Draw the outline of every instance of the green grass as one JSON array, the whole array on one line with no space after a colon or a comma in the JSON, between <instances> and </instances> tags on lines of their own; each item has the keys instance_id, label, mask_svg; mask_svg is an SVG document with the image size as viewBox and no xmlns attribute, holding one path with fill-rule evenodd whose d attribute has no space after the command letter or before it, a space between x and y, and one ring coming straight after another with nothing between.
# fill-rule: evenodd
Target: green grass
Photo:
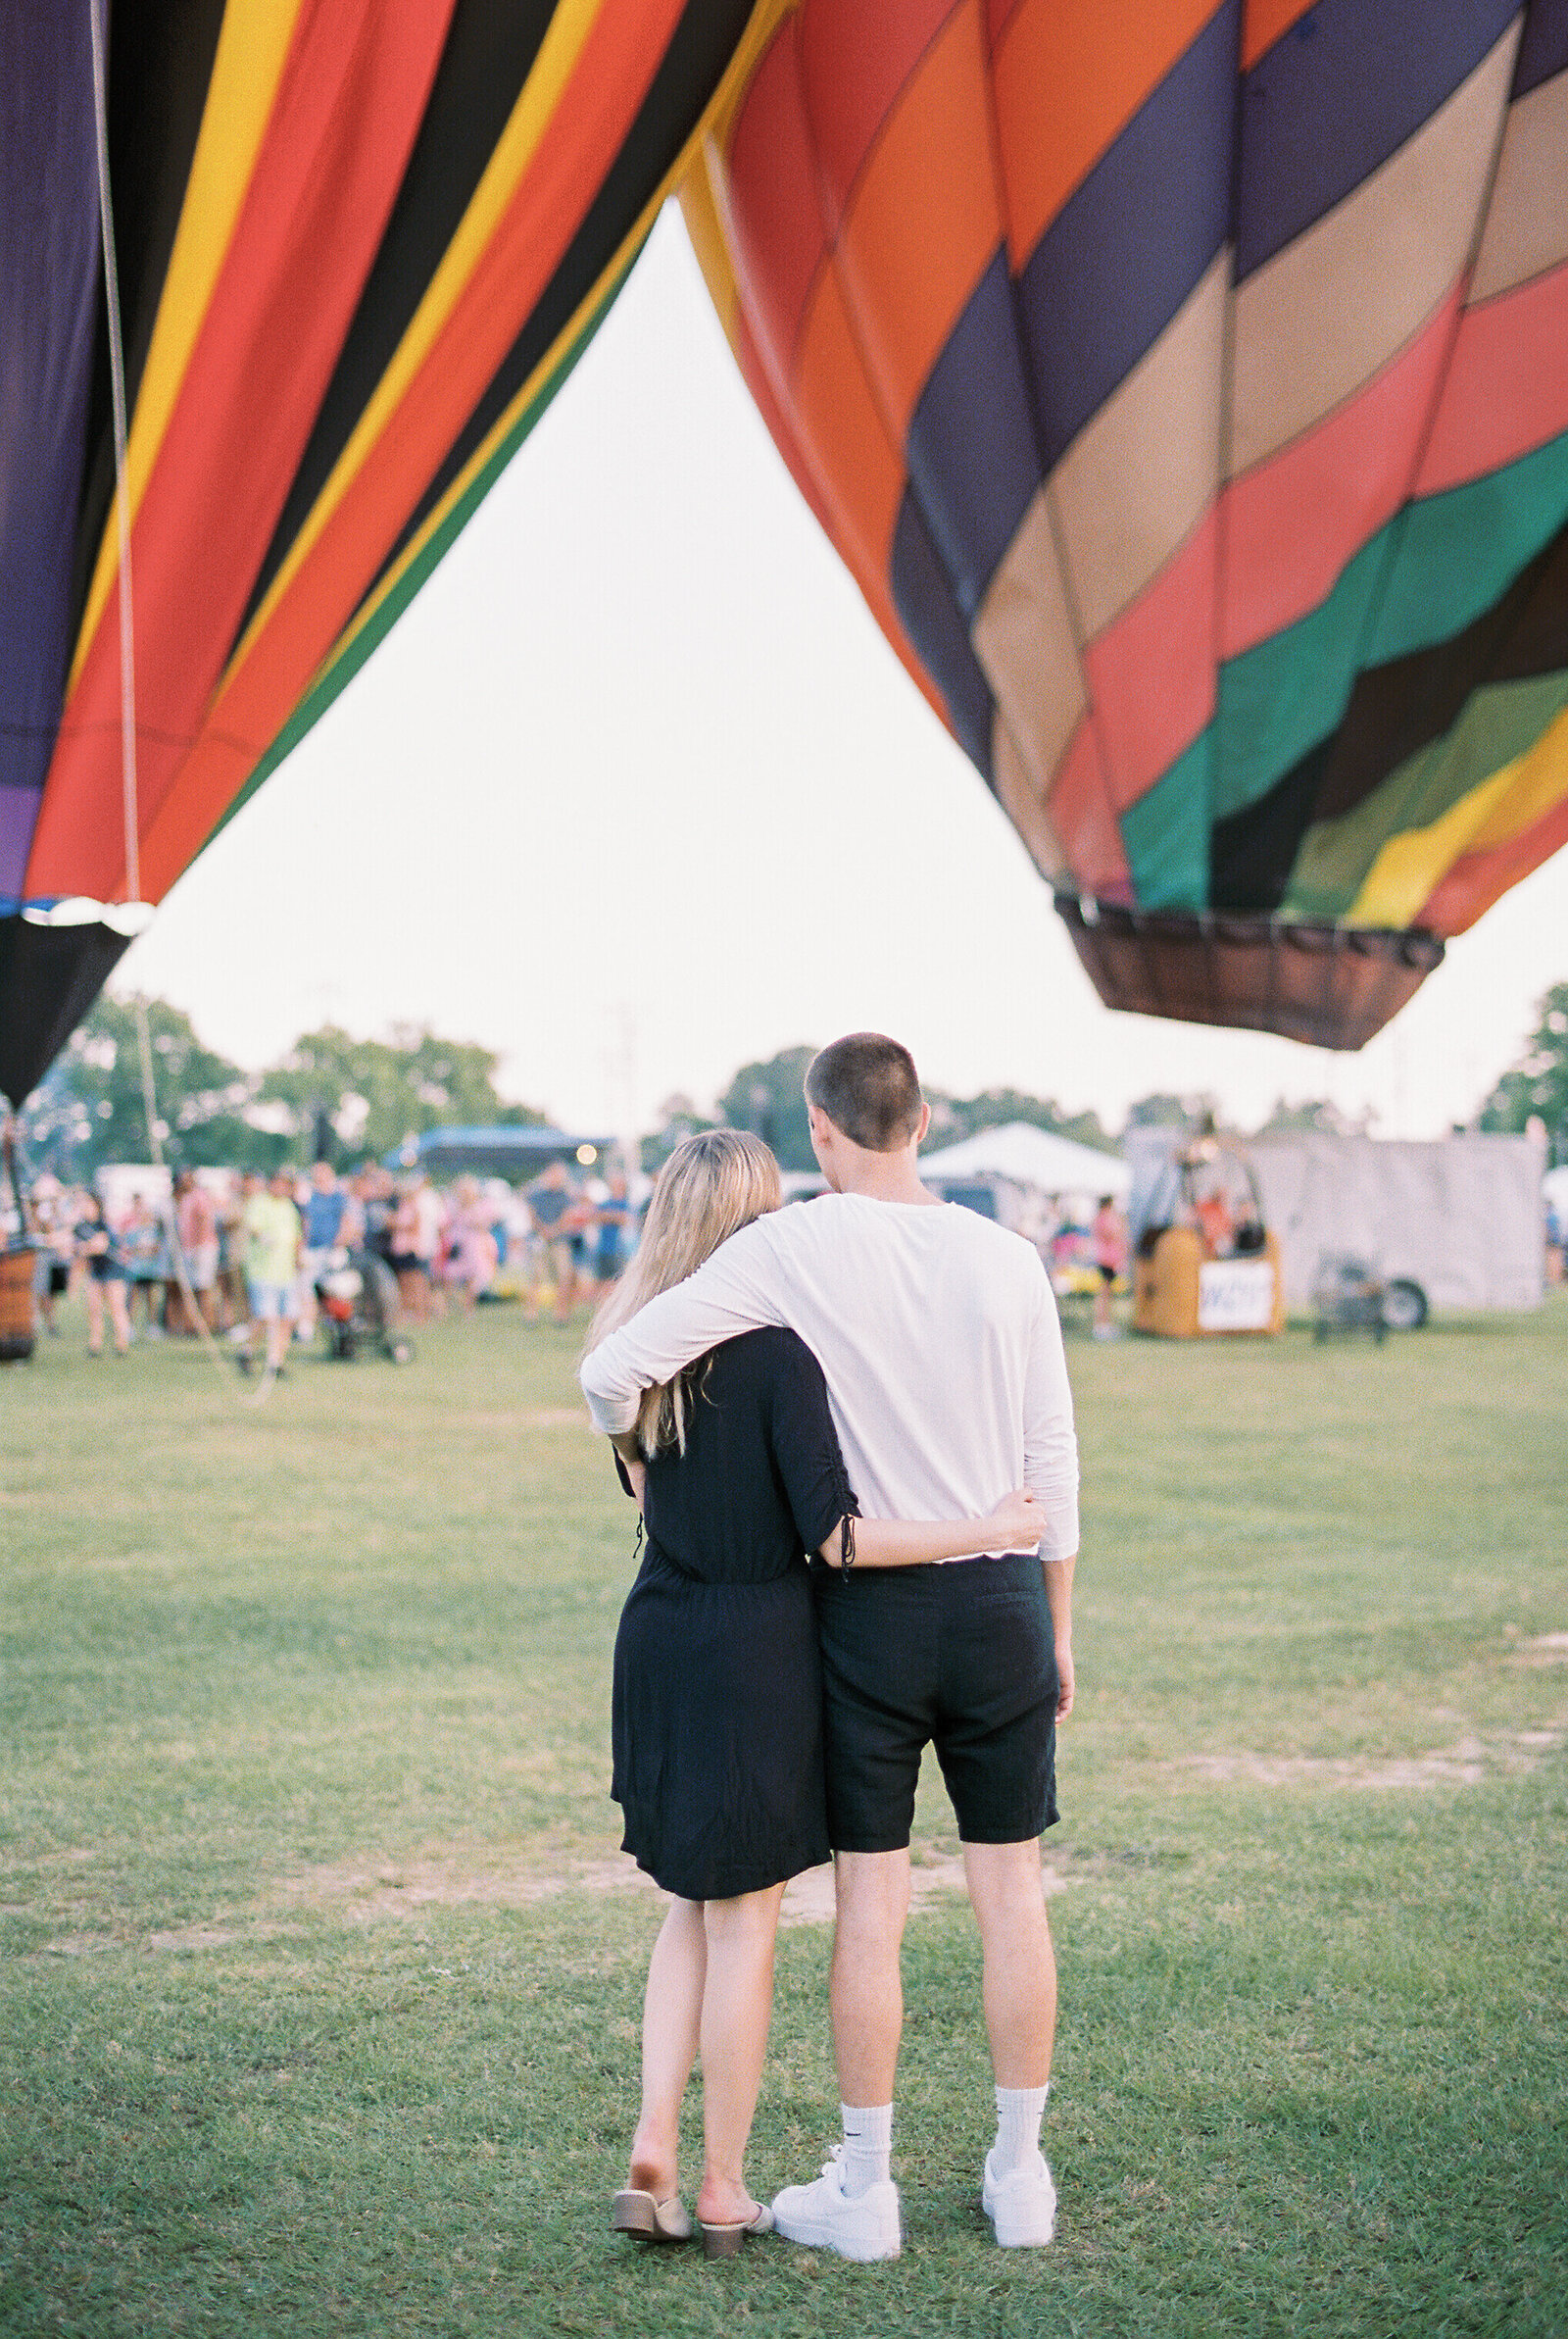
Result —
<instances>
[{"instance_id":1,"label":"green grass","mask_svg":"<svg viewBox=\"0 0 1568 2339\"><path fill-rule=\"evenodd\" d=\"M1541 1636L1568 1631L1568 1303L1533 1319L1439 1325L1407 1342L1072 1349L1086 1472L1076 1713L1060 1756L1064 1824L1048 1839L1063 2015L1047 2139L1062 2199L1051 2252L998 2254L974 2198L990 2122L975 1944L966 1910L940 1899L910 1920L897 2145L909 2243L897 2265L863 2268L767 2244L736 2266L635 2254L605 2229L635 2100L637 2012L656 1901L621 1889L608 1784L608 1656L631 1565L629 1512L573 1408L570 1342L500 1309L427 1334L415 1368L299 1366L262 1411L238 1406L188 1349L89 1365L77 1325L0 1382L0 2332L7 2334L1556 2334L1568 2328L1565 2061L1568 1675ZM810 2173L837 2121L823 2003L827 1932L804 1925L782 1937L776 2028L752 2159L760 2190ZM928 1780L916 1829L923 1850L954 1850L952 1814Z\"/></svg>"}]
</instances>

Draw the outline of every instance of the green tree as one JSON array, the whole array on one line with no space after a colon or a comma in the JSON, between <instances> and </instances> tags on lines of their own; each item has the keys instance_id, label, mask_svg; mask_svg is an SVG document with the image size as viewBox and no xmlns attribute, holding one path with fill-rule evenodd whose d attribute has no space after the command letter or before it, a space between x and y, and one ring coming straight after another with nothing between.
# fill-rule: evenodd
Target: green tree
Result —
<instances>
[{"instance_id":1,"label":"green tree","mask_svg":"<svg viewBox=\"0 0 1568 2339\"><path fill-rule=\"evenodd\" d=\"M1568 981L1551 987L1538 1003L1538 1022L1521 1060L1503 1074L1481 1111L1478 1123L1484 1131L1522 1132L1531 1119L1538 1118L1545 1124L1556 1159L1568 1158Z\"/></svg>"},{"instance_id":2,"label":"green tree","mask_svg":"<svg viewBox=\"0 0 1568 2339\"><path fill-rule=\"evenodd\" d=\"M503 1103L493 1083L498 1057L475 1044L446 1041L427 1030L397 1030L390 1040L358 1040L333 1025L303 1037L278 1065L257 1076L202 1044L184 1012L159 1000L147 1003L157 1106L166 1156L172 1167L222 1166L268 1170L314 1155L318 1122L323 1115L329 1151L337 1162L392 1150L410 1133L440 1125L538 1125L544 1117L526 1106ZM105 994L74 1035L23 1117L24 1141L32 1162L72 1178L86 1178L105 1162L149 1160L134 1003Z\"/></svg>"},{"instance_id":3,"label":"green tree","mask_svg":"<svg viewBox=\"0 0 1568 2339\"><path fill-rule=\"evenodd\" d=\"M1259 1137L1303 1133L1323 1133L1342 1136L1367 1134L1373 1116L1370 1108L1355 1116L1348 1115L1330 1100L1318 1099L1290 1104L1281 1096L1276 1102L1268 1118L1255 1133Z\"/></svg>"},{"instance_id":4,"label":"green tree","mask_svg":"<svg viewBox=\"0 0 1568 2339\"><path fill-rule=\"evenodd\" d=\"M675 1092L657 1109L656 1130L641 1140L640 1161L643 1170L651 1175L660 1169L678 1143L696 1131L720 1125L711 1116L704 1115L689 1096L682 1092Z\"/></svg>"},{"instance_id":5,"label":"green tree","mask_svg":"<svg viewBox=\"0 0 1568 2339\"><path fill-rule=\"evenodd\" d=\"M443 1125L543 1125L544 1116L527 1106L503 1103L493 1083L499 1056L475 1044L447 1041L426 1029L398 1027L389 1040L359 1040L333 1024L302 1036L282 1062L263 1074L258 1093L258 1105L285 1114L296 1144L314 1152L318 1118L324 1116L330 1153L339 1161L387 1153L409 1135Z\"/></svg>"},{"instance_id":6,"label":"green tree","mask_svg":"<svg viewBox=\"0 0 1568 2339\"><path fill-rule=\"evenodd\" d=\"M1212 1097L1186 1098L1163 1092L1156 1092L1134 1102L1128 1109L1126 1127L1184 1127L1191 1123L1195 1126L1215 1109Z\"/></svg>"},{"instance_id":7,"label":"green tree","mask_svg":"<svg viewBox=\"0 0 1568 2339\"><path fill-rule=\"evenodd\" d=\"M770 1145L783 1170L811 1171L816 1166L810 1143L804 1090L804 1075L816 1050L807 1045L782 1051L764 1062L743 1065L717 1102L722 1121L731 1127L754 1130Z\"/></svg>"},{"instance_id":8,"label":"green tree","mask_svg":"<svg viewBox=\"0 0 1568 2339\"><path fill-rule=\"evenodd\" d=\"M974 1133L1013 1122L1023 1122L1092 1147L1111 1151L1115 1145L1092 1110L1069 1116L1054 1100L1044 1099L1006 1087L996 1087L963 1100L940 1090L926 1091L932 1114L932 1145L955 1143Z\"/></svg>"},{"instance_id":9,"label":"green tree","mask_svg":"<svg viewBox=\"0 0 1568 2339\"><path fill-rule=\"evenodd\" d=\"M144 1107L135 1003L104 994L71 1039L24 1117L24 1136L35 1160L52 1160L64 1174L81 1178L108 1161L148 1161L152 1156ZM175 1166L220 1161L267 1163L269 1139L242 1118L254 1084L240 1068L203 1043L184 1012L159 1000L146 1001L158 1116L166 1157Z\"/></svg>"}]
</instances>

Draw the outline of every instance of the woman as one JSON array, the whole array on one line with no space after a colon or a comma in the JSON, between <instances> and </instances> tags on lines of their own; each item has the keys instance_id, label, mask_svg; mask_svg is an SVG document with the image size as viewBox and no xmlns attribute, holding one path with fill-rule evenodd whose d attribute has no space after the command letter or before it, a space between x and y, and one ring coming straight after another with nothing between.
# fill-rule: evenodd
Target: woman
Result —
<instances>
[{"instance_id":1,"label":"woman","mask_svg":"<svg viewBox=\"0 0 1568 2339\"><path fill-rule=\"evenodd\" d=\"M1022 1493L982 1520L908 1522L858 1519L815 1358L792 1332L770 1327L728 1341L669 1384L647 1390L634 1431L617 1443L620 1474L643 1508L648 1550L621 1617L614 1658L612 1795L624 1810L624 1847L674 1899L651 1959L644 2013L642 2105L625 2187L613 2199L612 2225L647 2241L685 2241L694 2229L677 2192L679 2105L699 2047L704 2070L705 2169L696 2207L707 2253L728 2256L772 2221L745 2188L743 2165L766 2046L779 1904L789 1877L829 1859L822 1767L820 1669L807 1553L840 1566L906 1566L1037 1544L1043 1528L1038 1508ZM684 1279L734 1231L781 1203L776 1162L757 1137L722 1129L685 1139L660 1173L638 1254L593 1323L591 1348L658 1293Z\"/></svg>"},{"instance_id":2,"label":"woman","mask_svg":"<svg viewBox=\"0 0 1568 2339\"><path fill-rule=\"evenodd\" d=\"M1110 1306L1112 1288L1126 1270L1128 1243L1127 1224L1112 1195L1101 1198L1092 1228L1092 1244L1099 1285L1095 1294L1093 1335L1098 1340L1108 1340L1118 1336Z\"/></svg>"},{"instance_id":3,"label":"woman","mask_svg":"<svg viewBox=\"0 0 1568 2339\"><path fill-rule=\"evenodd\" d=\"M103 1355L105 1307L112 1322L116 1354L127 1355L131 1336L126 1295L127 1268L118 1239L108 1224L98 1196L89 1189L80 1195L79 1216L73 1231L75 1254L84 1261L86 1271L85 1289L88 1312L88 1355Z\"/></svg>"}]
</instances>

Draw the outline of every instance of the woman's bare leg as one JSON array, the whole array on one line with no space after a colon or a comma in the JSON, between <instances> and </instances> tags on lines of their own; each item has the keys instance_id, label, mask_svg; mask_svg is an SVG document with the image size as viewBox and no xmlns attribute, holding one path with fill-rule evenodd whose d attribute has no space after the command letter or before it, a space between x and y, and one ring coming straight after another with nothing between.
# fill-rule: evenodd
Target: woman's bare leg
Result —
<instances>
[{"instance_id":1,"label":"woman's bare leg","mask_svg":"<svg viewBox=\"0 0 1568 2339\"><path fill-rule=\"evenodd\" d=\"M88 1331L87 1348L89 1354L100 1354L103 1348L104 1328L104 1285L90 1275L84 1285L88 1319Z\"/></svg>"},{"instance_id":2,"label":"woman's bare leg","mask_svg":"<svg viewBox=\"0 0 1568 2339\"><path fill-rule=\"evenodd\" d=\"M757 2208L744 2183L744 2160L758 2098L771 2016L776 1932L783 1883L750 1895L704 1904L708 1970L702 2003L701 2035L704 2094L705 2172L698 2200L698 2215L710 2223L748 2222Z\"/></svg>"},{"instance_id":3,"label":"woman's bare leg","mask_svg":"<svg viewBox=\"0 0 1568 2339\"><path fill-rule=\"evenodd\" d=\"M103 1286L109 1309L117 1351L124 1355L130 1347L131 1330L124 1282L112 1279Z\"/></svg>"},{"instance_id":4,"label":"woman's bare leg","mask_svg":"<svg viewBox=\"0 0 1568 2339\"><path fill-rule=\"evenodd\" d=\"M704 1996L706 1954L703 1903L674 1899L651 1957L644 2010L641 2112L631 2150L628 2183L632 2189L649 2191L662 2202L678 2192L678 2151L681 2103L697 2051Z\"/></svg>"}]
</instances>

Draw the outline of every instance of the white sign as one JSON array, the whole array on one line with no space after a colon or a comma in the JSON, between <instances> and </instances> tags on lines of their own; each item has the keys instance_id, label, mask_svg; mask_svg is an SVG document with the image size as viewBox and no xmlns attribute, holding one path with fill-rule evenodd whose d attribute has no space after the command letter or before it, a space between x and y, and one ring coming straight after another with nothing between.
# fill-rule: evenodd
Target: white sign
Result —
<instances>
[{"instance_id":1,"label":"white sign","mask_svg":"<svg viewBox=\"0 0 1568 2339\"><path fill-rule=\"evenodd\" d=\"M1273 1263L1267 1259L1204 1262L1200 1270L1199 1327L1203 1332L1266 1331L1271 1327L1276 1296L1276 1270Z\"/></svg>"}]
</instances>

